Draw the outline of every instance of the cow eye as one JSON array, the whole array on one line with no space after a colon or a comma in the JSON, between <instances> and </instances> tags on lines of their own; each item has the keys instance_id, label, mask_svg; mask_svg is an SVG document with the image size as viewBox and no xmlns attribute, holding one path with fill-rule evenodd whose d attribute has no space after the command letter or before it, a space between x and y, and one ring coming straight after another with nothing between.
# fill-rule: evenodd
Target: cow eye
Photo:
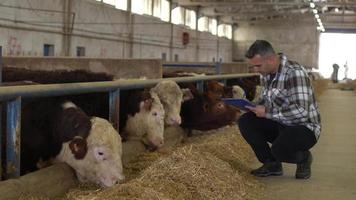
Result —
<instances>
[{"instance_id":1,"label":"cow eye","mask_svg":"<svg viewBox=\"0 0 356 200\"><path fill-rule=\"evenodd\" d=\"M102 152L98 152L99 155L104 155L104 153Z\"/></svg>"},{"instance_id":2,"label":"cow eye","mask_svg":"<svg viewBox=\"0 0 356 200\"><path fill-rule=\"evenodd\" d=\"M157 112L153 112L152 114L153 116L157 116Z\"/></svg>"}]
</instances>

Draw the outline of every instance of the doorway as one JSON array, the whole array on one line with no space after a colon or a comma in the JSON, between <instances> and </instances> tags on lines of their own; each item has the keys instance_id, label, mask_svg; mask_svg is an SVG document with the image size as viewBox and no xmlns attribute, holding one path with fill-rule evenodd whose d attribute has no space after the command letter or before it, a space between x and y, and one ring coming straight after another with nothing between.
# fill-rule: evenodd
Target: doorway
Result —
<instances>
[{"instance_id":1,"label":"doorway","mask_svg":"<svg viewBox=\"0 0 356 200\"><path fill-rule=\"evenodd\" d=\"M339 68L338 75L338 80L344 80L346 74L346 78L356 79L356 58L355 54L356 50L356 33L321 33L320 37L319 56L319 70L321 74L324 78L330 78L333 71L333 64L338 64ZM348 69L345 75L345 64Z\"/></svg>"}]
</instances>

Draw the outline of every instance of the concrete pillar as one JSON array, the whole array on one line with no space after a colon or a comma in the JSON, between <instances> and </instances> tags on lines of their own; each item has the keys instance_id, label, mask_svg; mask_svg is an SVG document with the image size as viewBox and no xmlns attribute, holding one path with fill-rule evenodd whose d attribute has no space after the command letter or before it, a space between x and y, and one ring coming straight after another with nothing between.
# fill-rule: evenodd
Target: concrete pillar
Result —
<instances>
[{"instance_id":1,"label":"concrete pillar","mask_svg":"<svg viewBox=\"0 0 356 200\"><path fill-rule=\"evenodd\" d=\"M172 0L169 0L169 16L170 30L170 34L169 51L169 61L173 62L173 38L174 26L172 22L172 14L173 4Z\"/></svg>"},{"instance_id":2,"label":"concrete pillar","mask_svg":"<svg viewBox=\"0 0 356 200\"><path fill-rule=\"evenodd\" d=\"M128 31L129 31L128 35L128 39L129 53L128 58L133 58L134 54L133 51L134 39L133 34L134 36L134 20L131 8L132 8L132 2L131 0L127 0L127 17Z\"/></svg>"},{"instance_id":3,"label":"concrete pillar","mask_svg":"<svg viewBox=\"0 0 356 200\"><path fill-rule=\"evenodd\" d=\"M200 40L200 33L198 29L198 21L200 14L201 10L200 12L201 7L199 5L196 9L196 23L195 21L196 25L195 35L196 39L196 50L195 61L199 62L200 44L199 46Z\"/></svg>"},{"instance_id":4,"label":"concrete pillar","mask_svg":"<svg viewBox=\"0 0 356 200\"><path fill-rule=\"evenodd\" d=\"M238 27L236 23L232 24L232 37L231 41L232 45L232 56L231 54L232 61L236 60L235 58L236 52L236 48L237 42L235 40L235 31L237 28Z\"/></svg>"},{"instance_id":5,"label":"concrete pillar","mask_svg":"<svg viewBox=\"0 0 356 200\"><path fill-rule=\"evenodd\" d=\"M220 58L219 60L219 53L220 45L218 33L218 24L219 26L221 19L220 21L219 17L216 18L217 22L217 26L215 27L216 29L217 45L216 50L216 62L219 62Z\"/></svg>"},{"instance_id":6,"label":"concrete pillar","mask_svg":"<svg viewBox=\"0 0 356 200\"><path fill-rule=\"evenodd\" d=\"M72 0L63 0L63 34L62 47L61 56L70 56L71 39L72 27L72 18L74 21L74 17L72 11Z\"/></svg>"}]
</instances>

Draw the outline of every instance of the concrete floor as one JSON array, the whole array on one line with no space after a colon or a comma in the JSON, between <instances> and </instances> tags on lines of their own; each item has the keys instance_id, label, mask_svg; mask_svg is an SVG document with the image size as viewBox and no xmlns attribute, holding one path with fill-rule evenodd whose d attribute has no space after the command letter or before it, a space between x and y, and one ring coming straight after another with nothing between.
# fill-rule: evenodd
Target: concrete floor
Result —
<instances>
[{"instance_id":1,"label":"concrete floor","mask_svg":"<svg viewBox=\"0 0 356 200\"><path fill-rule=\"evenodd\" d=\"M312 165L312 177L308 180L298 180L294 178L296 165L288 164L283 164L284 170L284 176L276 177L259 178L262 182L266 184L266 193L262 199L273 200L333 200L337 199L342 200L356 200L356 92L346 91L342 91L334 89L329 89L324 93L319 102L319 104L322 120L322 133L318 143L311 150L314 157L314 161ZM256 166L260 165L258 162Z\"/></svg>"}]
</instances>

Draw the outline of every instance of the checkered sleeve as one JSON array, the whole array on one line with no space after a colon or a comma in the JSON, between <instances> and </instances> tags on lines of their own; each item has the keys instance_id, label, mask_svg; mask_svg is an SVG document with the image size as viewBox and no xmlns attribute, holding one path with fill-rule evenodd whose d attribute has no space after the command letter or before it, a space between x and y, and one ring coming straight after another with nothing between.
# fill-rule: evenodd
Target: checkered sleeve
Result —
<instances>
[{"instance_id":1,"label":"checkered sleeve","mask_svg":"<svg viewBox=\"0 0 356 200\"><path fill-rule=\"evenodd\" d=\"M310 81L308 76L305 71L300 69L301 70L292 70L286 80L285 85L286 87L284 92L279 92L279 94L275 94L276 98L274 99L274 103L280 106L274 106L270 112L270 116L272 119L274 118L287 124L297 124L304 123L308 121L308 110L310 102L310 98L312 94L312 90Z\"/></svg>"}]
</instances>

